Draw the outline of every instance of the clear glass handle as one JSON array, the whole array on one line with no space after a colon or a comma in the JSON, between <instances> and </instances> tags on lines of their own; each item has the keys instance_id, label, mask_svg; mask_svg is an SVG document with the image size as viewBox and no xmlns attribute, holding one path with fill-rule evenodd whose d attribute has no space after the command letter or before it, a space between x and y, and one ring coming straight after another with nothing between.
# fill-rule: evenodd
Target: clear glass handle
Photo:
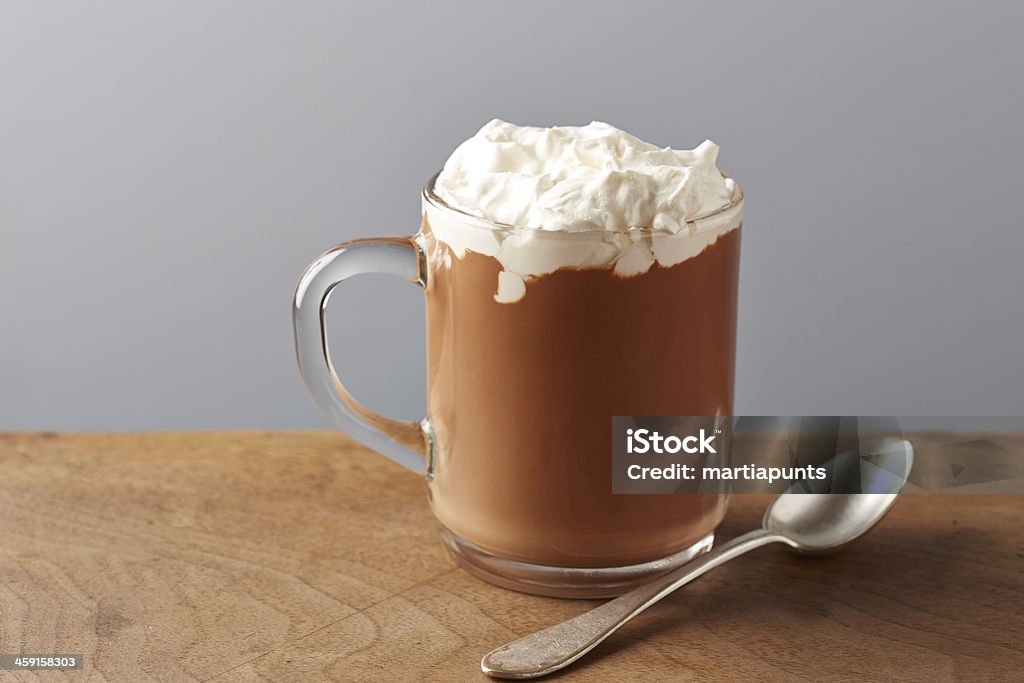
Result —
<instances>
[{"instance_id":1,"label":"clear glass handle","mask_svg":"<svg viewBox=\"0 0 1024 683\"><path fill-rule=\"evenodd\" d=\"M353 276L370 273L380 273L398 276L423 287L426 283L421 250L411 238L379 238L352 241L336 246L311 263L300 279L294 295L293 316L296 349L300 371L307 387L321 410L341 429L360 442L413 471L424 472L428 447L423 424L389 418L371 411L356 400L345 388L338 377L331 362L324 323L324 315L329 296L335 286Z\"/></svg>"}]
</instances>

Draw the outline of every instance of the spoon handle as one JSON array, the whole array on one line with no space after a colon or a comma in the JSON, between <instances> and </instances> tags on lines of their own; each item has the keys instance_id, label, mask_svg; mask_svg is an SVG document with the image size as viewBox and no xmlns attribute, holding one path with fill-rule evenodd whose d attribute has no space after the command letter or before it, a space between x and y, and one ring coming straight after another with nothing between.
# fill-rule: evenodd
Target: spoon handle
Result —
<instances>
[{"instance_id":1,"label":"spoon handle","mask_svg":"<svg viewBox=\"0 0 1024 683\"><path fill-rule=\"evenodd\" d=\"M546 675L569 665L591 650L628 621L672 592L714 568L751 550L770 543L785 540L782 536L764 529L757 529L734 539L700 558L680 567L657 579L578 616L495 649L483 657L481 664L482 672L495 678L528 679Z\"/></svg>"}]
</instances>

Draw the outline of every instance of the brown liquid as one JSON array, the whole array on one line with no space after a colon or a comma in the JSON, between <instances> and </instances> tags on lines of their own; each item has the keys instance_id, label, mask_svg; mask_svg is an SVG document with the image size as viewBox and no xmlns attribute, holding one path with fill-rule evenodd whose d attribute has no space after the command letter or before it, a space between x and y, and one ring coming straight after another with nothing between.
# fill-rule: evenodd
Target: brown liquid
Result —
<instances>
[{"instance_id":1,"label":"brown liquid","mask_svg":"<svg viewBox=\"0 0 1024 683\"><path fill-rule=\"evenodd\" d=\"M566 567L608 567L658 559L692 545L713 531L725 513L726 497L717 494L613 495L611 477L611 417L617 415L730 415L732 410L740 229L731 230L697 256L666 269L655 264L645 275L620 279L609 269L562 269L528 283L525 298L511 304L493 300L501 264L492 258L468 252L463 259L445 257L446 246L433 239L424 223L430 270L427 289L428 363L428 413L436 434L436 461L430 493L435 514L446 527L477 546L510 559Z\"/></svg>"}]
</instances>

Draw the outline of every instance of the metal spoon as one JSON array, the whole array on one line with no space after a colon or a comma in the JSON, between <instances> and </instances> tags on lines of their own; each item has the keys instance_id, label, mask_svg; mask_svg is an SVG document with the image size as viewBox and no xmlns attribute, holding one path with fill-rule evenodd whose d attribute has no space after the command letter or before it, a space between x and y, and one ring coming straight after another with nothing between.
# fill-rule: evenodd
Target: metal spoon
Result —
<instances>
[{"instance_id":1,"label":"metal spoon","mask_svg":"<svg viewBox=\"0 0 1024 683\"><path fill-rule=\"evenodd\" d=\"M738 537L719 547L709 554L579 616L495 649L483 657L481 666L483 673L496 678L526 679L544 676L567 666L585 655L624 624L672 592L716 567L754 549L771 543L783 542L802 554L821 554L835 550L865 533L884 517L895 501L909 475L913 460L913 447L906 440L889 437L881 440L873 451L889 458L889 466L869 468L873 475L866 490L887 492L840 494L786 492L780 495L766 511L761 528Z\"/></svg>"}]
</instances>

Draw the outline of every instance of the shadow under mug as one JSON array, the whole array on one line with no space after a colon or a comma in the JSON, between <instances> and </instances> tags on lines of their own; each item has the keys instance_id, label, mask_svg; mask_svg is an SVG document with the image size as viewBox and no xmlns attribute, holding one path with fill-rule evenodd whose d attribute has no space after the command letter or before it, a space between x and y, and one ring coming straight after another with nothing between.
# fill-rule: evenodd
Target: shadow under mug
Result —
<instances>
[{"instance_id":1,"label":"shadow under mug","mask_svg":"<svg viewBox=\"0 0 1024 683\"><path fill-rule=\"evenodd\" d=\"M493 223L452 208L433 193L433 179L422 192L423 218L420 231L412 237L355 240L336 246L317 258L302 275L294 295L294 332L301 375L319 407L348 435L409 469L425 475L431 508L443 527L444 543L458 564L480 578L508 588L557 597L604 597L616 595L677 567L709 549L728 502L725 493L612 495L611 418L616 415L731 415L732 407L742 193L737 185L731 205L687 224L675 236L646 230L562 232ZM369 273L392 274L418 285L426 295L428 416L419 422L391 419L367 409L346 390L332 366L324 325L324 313L332 288L351 277ZM513 243L532 256L594 255L634 247L656 260L647 270L623 278L609 262L554 268L521 279L519 300L497 296L499 278L515 277L502 268L517 256L501 249Z\"/></svg>"}]
</instances>

